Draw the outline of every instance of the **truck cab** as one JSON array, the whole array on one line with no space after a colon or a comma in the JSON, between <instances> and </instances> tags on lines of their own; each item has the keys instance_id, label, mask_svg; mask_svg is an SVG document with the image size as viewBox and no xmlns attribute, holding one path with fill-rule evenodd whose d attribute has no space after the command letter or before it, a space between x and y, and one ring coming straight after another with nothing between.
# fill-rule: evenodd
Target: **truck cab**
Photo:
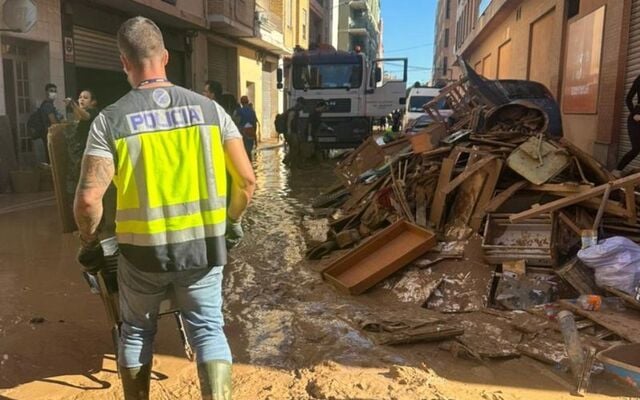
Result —
<instances>
[{"instance_id":1,"label":"truck cab","mask_svg":"<svg viewBox=\"0 0 640 400\"><path fill-rule=\"evenodd\" d=\"M407 76L407 59L391 59L367 61L362 53L338 51L327 47L308 51L298 51L289 59L285 59L285 71L278 76L286 76L285 86L279 79L279 87L283 87L285 94L285 109L291 108L299 98L303 98L304 108L300 115L299 134L316 144L317 149L355 148L365 140L372 132L373 121L387 115L395 109L403 107L405 102L405 91ZM322 126L312 135L308 128L308 118L320 101L324 101L327 105L326 111L322 113ZM391 62L402 70L401 76L384 75L383 64Z\"/></svg>"}]
</instances>

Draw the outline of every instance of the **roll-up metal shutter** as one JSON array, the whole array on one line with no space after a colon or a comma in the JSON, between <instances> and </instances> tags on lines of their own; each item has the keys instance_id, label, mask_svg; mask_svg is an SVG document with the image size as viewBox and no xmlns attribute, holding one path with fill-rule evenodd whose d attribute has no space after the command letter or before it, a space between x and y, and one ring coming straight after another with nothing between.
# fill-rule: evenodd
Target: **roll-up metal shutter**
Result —
<instances>
[{"instance_id":1,"label":"roll-up metal shutter","mask_svg":"<svg viewBox=\"0 0 640 400\"><path fill-rule=\"evenodd\" d=\"M208 48L208 79L220 82L223 87L223 91L228 91L229 74L228 67L229 63L228 56L228 51L226 47L217 46L209 43Z\"/></svg>"},{"instance_id":2,"label":"roll-up metal shutter","mask_svg":"<svg viewBox=\"0 0 640 400\"><path fill-rule=\"evenodd\" d=\"M625 98L634 81L640 74L640 0L632 0L632 10L631 15L627 61L625 80ZM627 123L629 112L625 103L621 114L620 131L618 153L618 159L622 158L631 148L631 143L628 136ZM640 168L640 157L637 157L627 168L631 167L636 168ZM620 101L624 101L624 98Z\"/></svg>"},{"instance_id":3,"label":"roll-up metal shutter","mask_svg":"<svg viewBox=\"0 0 640 400\"><path fill-rule=\"evenodd\" d=\"M122 66L120 60L120 55L117 45L116 36L74 25L75 56L76 66L103 70L122 71Z\"/></svg>"}]
</instances>

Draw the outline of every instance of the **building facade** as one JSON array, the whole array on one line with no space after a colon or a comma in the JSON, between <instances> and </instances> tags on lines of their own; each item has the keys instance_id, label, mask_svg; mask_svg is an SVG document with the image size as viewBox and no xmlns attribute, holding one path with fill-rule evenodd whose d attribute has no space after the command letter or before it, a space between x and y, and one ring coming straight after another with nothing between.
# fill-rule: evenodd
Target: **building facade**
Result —
<instances>
[{"instance_id":1,"label":"building facade","mask_svg":"<svg viewBox=\"0 0 640 400\"><path fill-rule=\"evenodd\" d=\"M456 55L455 50L456 46L457 20L458 0L439 0L437 8L436 16L434 52L434 57L432 71L432 85L437 86L443 86L450 82L457 80L461 76L461 71L456 62Z\"/></svg>"},{"instance_id":2,"label":"building facade","mask_svg":"<svg viewBox=\"0 0 640 400\"><path fill-rule=\"evenodd\" d=\"M336 49L346 51L354 51L358 49L364 53L369 60L373 60L378 57L380 46L382 40L381 29L381 15L380 0L351 0L347 1L336 1L333 8L338 12L332 17L335 19L334 26L334 39L332 44Z\"/></svg>"},{"instance_id":3,"label":"building facade","mask_svg":"<svg viewBox=\"0 0 640 400\"><path fill-rule=\"evenodd\" d=\"M276 71L284 56L292 54L295 46L308 47L310 42L311 6L316 14L324 10L323 28L313 33L324 38L330 35L332 1L314 0L312 5L308 0L194 0L186 1L160 0L24 0L33 2L37 9L37 23L28 33L2 31L0 37L2 62L0 68L3 78L0 83L0 193L9 190L9 171L33 168L37 163L36 150L27 133L26 122L30 114L35 111L45 96L44 86L50 82L57 85L59 95L54 105L64 114L63 98L77 96L80 90L87 88L96 92L100 108L112 103L130 89L120 63L116 40L117 28L131 16L142 15L153 19L163 31L166 46L169 52L168 77L176 84L201 92L206 80L220 81L225 93L237 98L247 94L257 113L263 138L276 136L272 129L274 117L282 108L282 93L276 90Z\"/></svg>"},{"instance_id":4,"label":"building facade","mask_svg":"<svg viewBox=\"0 0 640 400\"><path fill-rule=\"evenodd\" d=\"M633 38L640 38L640 0L496 0L490 1L462 0L458 6L456 52L465 58L475 70L490 79L528 79L543 83L557 99L562 111L564 136L611 168L630 147L625 122L628 115L624 102L626 92L640 71L639 51ZM635 166L640 166L637 160Z\"/></svg>"},{"instance_id":5,"label":"building facade","mask_svg":"<svg viewBox=\"0 0 640 400\"><path fill-rule=\"evenodd\" d=\"M332 15L334 14L333 7L336 0L310 0L309 3L310 10L309 27L309 47L312 48L322 44L328 44L332 43Z\"/></svg>"},{"instance_id":6,"label":"building facade","mask_svg":"<svg viewBox=\"0 0 640 400\"><path fill-rule=\"evenodd\" d=\"M26 125L29 116L45 98L44 86L50 82L57 84L61 99L66 92L64 67L61 10L60 0L39 0L37 4L38 10L38 20L33 29L27 33L3 32L0 38L2 62L0 68L2 79L0 83L0 120L0 147L2 148L0 158L0 191L8 186L8 170L23 168L36 162L36 149L27 132ZM57 105L62 107L62 100L58 99Z\"/></svg>"}]
</instances>

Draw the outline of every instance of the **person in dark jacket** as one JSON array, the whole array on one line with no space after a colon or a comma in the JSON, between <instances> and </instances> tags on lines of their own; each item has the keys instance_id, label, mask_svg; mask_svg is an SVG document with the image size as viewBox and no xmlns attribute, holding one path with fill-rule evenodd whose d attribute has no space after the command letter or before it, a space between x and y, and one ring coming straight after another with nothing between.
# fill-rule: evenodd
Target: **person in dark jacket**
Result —
<instances>
[{"instance_id":1,"label":"person in dark jacket","mask_svg":"<svg viewBox=\"0 0 640 400\"><path fill-rule=\"evenodd\" d=\"M60 123L63 119L62 115L55 108L54 102L57 97L57 86L52 83L48 83L45 87L46 98L42 102L38 110L42 115L45 127L44 136L33 140L36 141L41 141L44 151L44 161L48 164L50 160L47 143L47 132L50 126L56 124Z\"/></svg>"},{"instance_id":2,"label":"person in dark jacket","mask_svg":"<svg viewBox=\"0 0 640 400\"><path fill-rule=\"evenodd\" d=\"M69 166L67 173L67 192L74 196L76 187L79 179L82 159L85 149L91 125L98 114L97 103L97 98L92 90L85 89L80 92L77 102L69 97L64 100L65 104L73 113L74 118L77 122L77 125L74 134L66 137Z\"/></svg>"},{"instance_id":3,"label":"person in dark jacket","mask_svg":"<svg viewBox=\"0 0 640 400\"><path fill-rule=\"evenodd\" d=\"M251 106L247 96L242 96L240 101L241 107L236 112L238 123L244 142L245 148L250 160L252 160L253 149L255 145L257 137L257 117L255 111Z\"/></svg>"},{"instance_id":4,"label":"person in dark jacket","mask_svg":"<svg viewBox=\"0 0 640 400\"><path fill-rule=\"evenodd\" d=\"M630 114L627 121L627 128L629 137L632 147L623 157L618 164L616 168L612 173L615 177L621 177L623 169L640 154L640 104L639 102L633 103L637 95L640 102L640 77L639 75L634 82L626 98L626 104L629 110Z\"/></svg>"}]
</instances>

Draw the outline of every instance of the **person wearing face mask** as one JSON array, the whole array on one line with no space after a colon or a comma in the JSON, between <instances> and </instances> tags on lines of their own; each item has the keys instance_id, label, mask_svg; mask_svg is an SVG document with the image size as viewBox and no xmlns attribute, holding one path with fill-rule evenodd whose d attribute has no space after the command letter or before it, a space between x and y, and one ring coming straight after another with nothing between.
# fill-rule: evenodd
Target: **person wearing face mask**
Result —
<instances>
[{"instance_id":1,"label":"person wearing face mask","mask_svg":"<svg viewBox=\"0 0 640 400\"><path fill-rule=\"evenodd\" d=\"M48 83L45 87L46 98L45 98L36 112L38 121L42 121L38 125L37 134L32 136L36 146L36 155L38 152L38 146L43 147L44 157L46 163L49 163L49 156L47 146L47 133L50 126L61 122L62 117L55 108L54 102L57 96L57 86L52 83Z\"/></svg>"},{"instance_id":2,"label":"person wearing face mask","mask_svg":"<svg viewBox=\"0 0 640 400\"><path fill-rule=\"evenodd\" d=\"M48 83L45 87L45 91L47 95L45 99L41 104L40 108L40 112L45 116L48 122L47 128L52 125L61 122L62 118L58 111L57 111L55 107L54 102L57 97L57 86L52 83Z\"/></svg>"}]
</instances>

